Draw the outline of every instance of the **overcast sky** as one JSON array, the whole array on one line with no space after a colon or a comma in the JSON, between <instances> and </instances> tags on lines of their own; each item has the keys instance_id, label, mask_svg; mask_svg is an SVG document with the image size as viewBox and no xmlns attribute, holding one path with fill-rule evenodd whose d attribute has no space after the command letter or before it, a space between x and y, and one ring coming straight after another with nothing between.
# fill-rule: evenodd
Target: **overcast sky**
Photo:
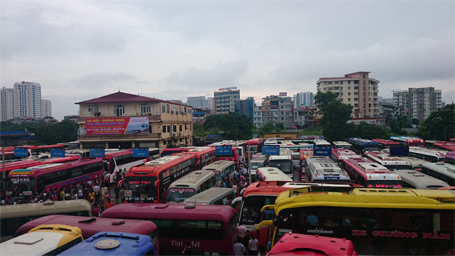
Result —
<instances>
[{"instance_id":1,"label":"overcast sky","mask_svg":"<svg viewBox=\"0 0 455 256\"><path fill-rule=\"evenodd\" d=\"M178 99L185 102L188 96L213 96L213 92L224 87L238 87L241 98L255 97L257 104L265 96L286 91L289 97L298 92L310 91L316 93L316 81L321 77L334 77L358 71L370 71L370 77L379 80L379 96L392 98L392 90L431 86L443 91L443 99L446 103L454 101L455 82L454 75L454 34L455 28L454 1L232 1L136 1L132 0L108 1L43 1L39 0L25 1L2 0L0 4L1 14L1 54L0 81L2 87L12 88L15 82L29 81L41 83L42 98L52 100L52 115L60 120L65 115L79 114L77 102L99 97L119 91L167 100Z\"/></svg>"}]
</instances>

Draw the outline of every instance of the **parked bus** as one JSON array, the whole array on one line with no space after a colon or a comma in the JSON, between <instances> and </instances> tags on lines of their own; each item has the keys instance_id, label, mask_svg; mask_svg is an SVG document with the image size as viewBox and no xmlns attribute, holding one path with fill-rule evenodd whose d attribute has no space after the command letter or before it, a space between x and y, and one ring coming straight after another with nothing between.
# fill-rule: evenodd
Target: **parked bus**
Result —
<instances>
[{"instance_id":1,"label":"parked bus","mask_svg":"<svg viewBox=\"0 0 455 256\"><path fill-rule=\"evenodd\" d=\"M216 185L216 180L214 171L208 170L196 170L178 179L172 183L169 187L166 202L169 203L182 203L186 199L192 196L208 189Z\"/></svg>"},{"instance_id":2,"label":"parked bus","mask_svg":"<svg viewBox=\"0 0 455 256\"><path fill-rule=\"evenodd\" d=\"M345 141L333 141L332 144L332 148L347 149L351 150L352 148L352 144L349 143Z\"/></svg>"},{"instance_id":3,"label":"parked bus","mask_svg":"<svg viewBox=\"0 0 455 256\"><path fill-rule=\"evenodd\" d=\"M370 160L366 158L356 158L354 159L343 159L342 168L347 171L353 182L369 188L402 188L403 186L402 180L400 176L377 163Z\"/></svg>"},{"instance_id":4,"label":"parked bus","mask_svg":"<svg viewBox=\"0 0 455 256\"><path fill-rule=\"evenodd\" d=\"M271 167L275 167L279 169L287 175L292 179L293 177L293 164L291 156L291 151L287 148L280 148L280 155L271 155L269 158L269 166Z\"/></svg>"},{"instance_id":5,"label":"parked bus","mask_svg":"<svg viewBox=\"0 0 455 256\"><path fill-rule=\"evenodd\" d=\"M425 145L424 140L416 137L400 136L392 136L391 135L390 140L395 141L399 143L403 146L407 146L424 147Z\"/></svg>"},{"instance_id":6,"label":"parked bus","mask_svg":"<svg viewBox=\"0 0 455 256\"><path fill-rule=\"evenodd\" d=\"M422 189L439 189L443 187L448 187L449 185L445 182L443 181L426 174L413 170L395 170L394 172L399 175L402 179L403 181L403 185L405 188Z\"/></svg>"},{"instance_id":7,"label":"parked bus","mask_svg":"<svg viewBox=\"0 0 455 256\"><path fill-rule=\"evenodd\" d=\"M246 146L250 145L250 153L252 154L260 152L262 152L262 148L264 144L265 140L264 138L254 138L250 140L248 140L245 142Z\"/></svg>"},{"instance_id":8,"label":"parked bus","mask_svg":"<svg viewBox=\"0 0 455 256\"><path fill-rule=\"evenodd\" d=\"M426 163L422 165L422 173L427 174L438 179L443 181L447 183L451 186L455 186L455 167L454 165L441 162L436 162L438 163Z\"/></svg>"},{"instance_id":9,"label":"parked bus","mask_svg":"<svg viewBox=\"0 0 455 256\"><path fill-rule=\"evenodd\" d=\"M433 146L436 141L434 140L425 140L424 144L425 142L425 147L428 148L433 148Z\"/></svg>"},{"instance_id":10,"label":"parked bus","mask_svg":"<svg viewBox=\"0 0 455 256\"><path fill-rule=\"evenodd\" d=\"M26 197L35 196L48 191L57 189L58 190L66 186L73 186L80 182L87 180L93 180L104 175L103 161L100 157L96 159L83 159L67 163L51 164L32 167L25 169L18 169L11 171L8 177L6 195L18 199L25 199Z\"/></svg>"},{"instance_id":11,"label":"parked bus","mask_svg":"<svg viewBox=\"0 0 455 256\"><path fill-rule=\"evenodd\" d=\"M259 181L284 181L289 182L293 181L290 177L283 172L277 168L273 167L264 167L256 169L256 172L258 180Z\"/></svg>"},{"instance_id":12,"label":"parked bus","mask_svg":"<svg viewBox=\"0 0 455 256\"><path fill-rule=\"evenodd\" d=\"M373 139L372 141L376 142L378 144L379 148L379 150L384 150L382 149L398 146L402 145L401 144L395 141L382 139Z\"/></svg>"},{"instance_id":13,"label":"parked bus","mask_svg":"<svg viewBox=\"0 0 455 256\"><path fill-rule=\"evenodd\" d=\"M140 166L133 167L129 169L125 177L125 182L129 188L124 191L125 200L130 203L151 203L166 202L167 194L170 184L179 178L182 177L195 170L195 158L194 153L186 154L182 154L184 153L171 156L167 156L150 161Z\"/></svg>"},{"instance_id":14,"label":"parked bus","mask_svg":"<svg viewBox=\"0 0 455 256\"><path fill-rule=\"evenodd\" d=\"M379 151L373 152L375 151L367 151L369 152L365 152L365 156L370 159L376 162L390 170L394 171L397 170L408 170L412 168L410 164L405 160L401 159L400 157L394 156L389 156L389 154Z\"/></svg>"},{"instance_id":15,"label":"parked bus","mask_svg":"<svg viewBox=\"0 0 455 256\"><path fill-rule=\"evenodd\" d=\"M150 236L131 233L115 232L107 232L103 231L96 234L61 253L57 255L60 256L99 255L132 255L136 256L153 255L157 255L153 242Z\"/></svg>"},{"instance_id":16,"label":"parked bus","mask_svg":"<svg viewBox=\"0 0 455 256\"><path fill-rule=\"evenodd\" d=\"M418 147L409 147L409 156L410 156L422 159L426 161L433 162L439 162L444 161L445 155L443 151L433 149L429 149Z\"/></svg>"},{"instance_id":17,"label":"parked bus","mask_svg":"<svg viewBox=\"0 0 455 256\"><path fill-rule=\"evenodd\" d=\"M74 226L60 225L41 225L34 228L27 233L7 241L0 244L0 252L4 255L31 255L29 256L55 255L70 248L83 240L82 238L81 231L78 227Z\"/></svg>"},{"instance_id":18,"label":"parked bus","mask_svg":"<svg viewBox=\"0 0 455 256\"><path fill-rule=\"evenodd\" d=\"M180 255L186 242L190 242L194 248L196 254L213 255L229 255L237 239L235 211L232 207L220 205L168 204L120 204L112 207L103 212L100 218L117 218L147 220L151 221L157 225L159 230L160 250L160 254Z\"/></svg>"},{"instance_id":19,"label":"parked bus","mask_svg":"<svg viewBox=\"0 0 455 256\"><path fill-rule=\"evenodd\" d=\"M307 181L314 182L333 182L350 183L351 180L347 172L339 167L333 160L328 157L322 156L312 156L307 158L306 159L306 169Z\"/></svg>"},{"instance_id":20,"label":"parked bus","mask_svg":"<svg viewBox=\"0 0 455 256\"><path fill-rule=\"evenodd\" d=\"M0 242L3 242L9 239L11 239L18 228L27 222L43 216L55 214L82 216L92 216L92 209L91 205L88 201L81 199L83 200L51 201L47 201L43 203L23 204L0 206L1 235Z\"/></svg>"},{"instance_id":21,"label":"parked bus","mask_svg":"<svg viewBox=\"0 0 455 256\"><path fill-rule=\"evenodd\" d=\"M269 158L269 157L265 155L261 157L255 157L253 156L250 161L250 165L251 171L252 180L256 181L257 179L257 175L256 171L259 167L260 168L268 166Z\"/></svg>"},{"instance_id":22,"label":"parked bus","mask_svg":"<svg viewBox=\"0 0 455 256\"><path fill-rule=\"evenodd\" d=\"M433 143L433 148L441 150L454 151L455 151L455 143L453 142L437 141Z\"/></svg>"},{"instance_id":23,"label":"parked bus","mask_svg":"<svg viewBox=\"0 0 455 256\"><path fill-rule=\"evenodd\" d=\"M278 240L275 245L267 254L267 256L277 256L300 255L319 255L323 256L327 255L350 256L357 256L352 242L344 238L343 239L316 235L309 235L294 233L285 233L279 239L279 235L275 236Z\"/></svg>"},{"instance_id":24,"label":"parked bus","mask_svg":"<svg viewBox=\"0 0 455 256\"><path fill-rule=\"evenodd\" d=\"M280 194L277 198L274 205L262 209L274 209L275 219L260 223L257 228L268 227L272 226L269 240L273 248L277 241L280 234L289 232L314 235L314 234L347 239L353 242L357 252L361 255L406 255L416 253L420 255L452 255L455 247L454 239L455 209L453 194L447 191L435 190L392 189L387 190L360 188L347 193L309 193L304 189L295 189Z\"/></svg>"},{"instance_id":25,"label":"parked bus","mask_svg":"<svg viewBox=\"0 0 455 256\"><path fill-rule=\"evenodd\" d=\"M214 172L217 184L217 186L222 186L222 182L223 180L228 178L228 176L230 180L234 180L234 162L232 161L224 160L220 160L212 163L202 168L202 170L209 170Z\"/></svg>"},{"instance_id":26,"label":"parked bus","mask_svg":"<svg viewBox=\"0 0 455 256\"><path fill-rule=\"evenodd\" d=\"M232 154L230 155L216 155L216 152L214 161L222 160L233 161L235 165L236 166L240 166L240 163L243 161L241 156L242 156L241 148L232 146ZM213 147L220 146L226 145L222 143L215 143L210 145Z\"/></svg>"},{"instance_id":27,"label":"parked bus","mask_svg":"<svg viewBox=\"0 0 455 256\"><path fill-rule=\"evenodd\" d=\"M340 167L342 163L342 161L343 159L360 158L361 156L357 154L353 151L348 149L342 148L332 148L332 154L331 156L332 160L336 162Z\"/></svg>"},{"instance_id":28,"label":"parked bus","mask_svg":"<svg viewBox=\"0 0 455 256\"><path fill-rule=\"evenodd\" d=\"M282 144L281 143L280 148L287 148L294 152L298 152L302 149L310 149L312 150L314 145L309 143L301 143L295 144L291 143L293 144Z\"/></svg>"},{"instance_id":29,"label":"parked bus","mask_svg":"<svg viewBox=\"0 0 455 256\"><path fill-rule=\"evenodd\" d=\"M314 141L314 145L317 146L331 146L331 144L327 141L323 139L315 139Z\"/></svg>"},{"instance_id":30,"label":"parked bus","mask_svg":"<svg viewBox=\"0 0 455 256\"><path fill-rule=\"evenodd\" d=\"M414 157L406 156L400 156L400 160L401 159L408 162L410 164L411 168L412 169L420 172L422 170L422 166L424 163L428 163L428 161Z\"/></svg>"},{"instance_id":31,"label":"parked bus","mask_svg":"<svg viewBox=\"0 0 455 256\"><path fill-rule=\"evenodd\" d=\"M213 162L215 158L215 148L211 147L195 147L197 148L192 148L186 152L194 153L196 158L196 169L199 170Z\"/></svg>"},{"instance_id":32,"label":"parked bus","mask_svg":"<svg viewBox=\"0 0 455 256\"><path fill-rule=\"evenodd\" d=\"M184 200L183 204L187 204L191 203L193 204L208 205L231 205L236 196L235 197L235 192L233 188L217 187L212 187L202 192L188 198Z\"/></svg>"},{"instance_id":33,"label":"parked bus","mask_svg":"<svg viewBox=\"0 0 455 256\"><path fill-rule=\"evenodd\" d=\"M445 161L445 163L455 165L455 152L451 151L453 152L447 152L445 155L444 163Z\"/></svg>"},{"instance_id":34,"label":"parked bus","mask_svg":"<svg viewBox=\"0 0 455 256\"><path fill-rule=\"evenodd\" d=\"M370 140L358 138L349 138L348 142L352 144L352 150L358 154L362 156L365 151L379 151L379 148L378 143Z\"/></svg>"},{"instance_id":35,"label":"parked bus","mask_svg":"<svg viewBox=\"0 0 455 256\"><path fill-rule=\"evenodd\" d=\"M168 156L178 153L187 152L190 150L190 147L182 147L180 148L165 148L162 150L161 157Z\"/></svg>"}]
</instances>

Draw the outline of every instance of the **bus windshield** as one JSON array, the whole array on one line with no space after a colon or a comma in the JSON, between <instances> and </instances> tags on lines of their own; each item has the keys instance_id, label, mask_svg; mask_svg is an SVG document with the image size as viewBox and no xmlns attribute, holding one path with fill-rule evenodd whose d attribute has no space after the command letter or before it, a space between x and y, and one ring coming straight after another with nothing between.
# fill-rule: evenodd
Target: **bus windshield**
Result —
<instances>
[{"instance_id":1,"label":"bus windshield","mask_svg":"<svg viewBox=\"0 0 455 256\"><path fill-rule=\"evenodd\" d=\"M150 201L156 200L157 190L154 183L157 181L157 177L126 177L125 180L128 186L128 190L132 191L129 196L125 190L125 200Z\"/></svg>"},{"instance_id":2,"label":"bus windshield","mask_svg":"<svg viewBox=\"0 0 455 256\"><path fill-rule=\"evenodd\" d=\"M250 151L254 152L258 152L258 146L256 145L250 145Z\"/></svg>"},{"instance_id":3,"label":"bus windshield","mask_svg":"<svg viewBox=\"0 0 455 256\"><path fill-rule=\"evenodd\" d=\"M255 224L261 222L260 213L261 208L265 205L270 205L275 204L276 196L249 196L244 199L243 207L242 209L240 223L247 224ZM269 214L266 213L262 216L263 220L268 220L273 219L275 213Z\"/></svg>"},{"instance_id":4,"label":"bus windshield","mask_svg":"<svg viewBox=\"0 0 455 256\"><path fill-rule=\"evenodd\" d=\"M192 188L181 188L175 187L169 189L168 198L167 202L182 202L186 199L194 195L196 195L196 190Z\"/></svg>"},{"instance_id":5,"label":"bus windshield","mask_svg":"<svg viewBox=\"0 0 455 256\"><path fill-rule=\"evenodd\" d=\"M279 169L286 174L292 174L292 162L289 160L272 160L274 161L270 161L269 164L270 167L275 167Z\"/></svg>"},{"instance_id":6,"label":"bus windshield","mask_svg":"<svg viewBox=\"0 0 455 256\"><path fill-rule=\"evenodd\" d=\"M264 166L263 162L251 162L251 169L257 169L263 167L264 167Z\"/></svg>"},{"instance_id":7,"label":"bus windshield","mask_svg":"<svg viewBox=\"0 0 455 256\"><path fill-rule=\"evenodd\" d=\"M376 145L365 145L364 147L365 151L379 151L379 147Z\"/></svg>"},{"instance_id":8,"label":"bus windshield","mask_svg":"<svg viewBox=\"0 0 455 256\"><path fill-rule=\"evenodd\" d=\"M35 178L33 177L11 177L7 182L7 190L6 195L12 195L13 197L18 196L29 196L34 194L35 190Z\"/></svg>"},{"instance_id":9,"label":"bus windshield","mask_svg":"<svg viewBox=\"0 0 455 256\"><path fill-rule=\"evenodd\" d=\"M402 188L402 182L401 180L393 181L377 181L371 180L373 181L367 181L365 187L372 188Z\"/></svg>"}]
</instances>

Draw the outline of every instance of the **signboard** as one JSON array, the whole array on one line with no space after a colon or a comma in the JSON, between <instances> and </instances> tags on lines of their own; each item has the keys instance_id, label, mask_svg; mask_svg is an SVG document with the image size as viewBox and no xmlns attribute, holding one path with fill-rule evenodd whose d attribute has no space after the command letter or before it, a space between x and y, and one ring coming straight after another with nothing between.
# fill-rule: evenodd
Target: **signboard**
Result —
<instances>
[{"instance_id":1,"label":"signboard","mask_svg":"<svg viewBox=\"0 0 455 256\"><path fill-rule=\"evenodd\" d=\"M86 118L86 135L113 135L134 134L149 133L149 117L115 117L111 118Z\"/></svg>"},{"instance_id":2,"label":"signboard","mask_svg":"<svg viewBox=\"0 0 455 256\"><path fill-rule=\"evenodd\" d=\"M105 157L105 149L103 148L91 148L90 151L90 157Z\"/></svg>"},{"instance_id":3,"label":"signboard","mask_svg":"<svg viewBox=\"0 0 455 256\"><path fill-rule=\"evenodd\" d=\"M226 91L224 90L228 91L233 90L237 90L237 87L227 87L225 88L220 88L219 91Z\"/></svg>"},{"instance_id":4,"label":"signboard","mask_svg":"<svg viewBox=\"0 0 455 256\"><path fill-rule=\"evenodd\" d=\"M221 146L216 146L216 150L215 154L218 155L232 155L232 146L230 145L225 145Z\"/></svg>"},{"instance_id":5,"label":"signboard","mask_svg":"<svg viewBox=\"0 0 455 256\"><path fill-rule=\"evenodd\" d=\"M390 152L389 155L392 156L409 156L409 147L403 147L397 146L399 147L390 147L389 152Z\"/></svg>"},{"instance_id":6,"label":"signboard","mask_svg":"<svg viewBox=\"0 0 455 256\"><path fill-rule=\"evenodd\" d=\"M279 92L279 96L284 97L288 96L287 95L287 92Z\"/></svg>"},{"instance_id":7,"label":"signboard","mask_svg":"<svg viewBox=\"0 0 455 256\"><path fill-rule=\"evenodd\" d=\"M315 144L313 151L313 156L331 156L332 154L332 147L330 146L316 146Z\"/></svg>"},{"instance_id":8,"label":"signboard","mask_svg":"<svg viewBox=\"0 0 455 256\"><path fill-rule=\"evenodd\" d=\"M28 155L28 149L26 148L19 147L15 147L14 150L14 156L27 157Z\"/></svg>"},{"instance_id":9,"label":"signboard","mask_svg":"<svg viewBox=\"0 0 455 256\"><path fill-rule=\"evenodd\" d=\"M65 149L63 148L55 148L51 149L51 157L65 157Z\"/></svg>"},{"instance_id":10,"label":"signboard","mask_svg":"<svg viewBox=\"0 0 455 256\"><path fill-rule=\"evenodd\" d=\"M263 155L279 155L280 153L280 146L278 145L263 145L262 152Z\"/></svg>"},{"instance_id":11,"label":"signboard","mask_svg":"<svg viewBox=\"0 0 455 256\"><path fill-rule=\"evenodd\" d=\"M133 156L136 157L148 157L149 155L149 149L147 147L144 147L140 148L133 148Z\"/></svg>"}]
</instances>

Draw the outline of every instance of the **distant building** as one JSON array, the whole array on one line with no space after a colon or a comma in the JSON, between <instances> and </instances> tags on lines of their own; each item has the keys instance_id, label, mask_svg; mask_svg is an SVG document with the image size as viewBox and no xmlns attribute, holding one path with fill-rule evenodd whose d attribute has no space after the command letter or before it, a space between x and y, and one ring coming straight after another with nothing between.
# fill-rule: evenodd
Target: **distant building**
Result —
<instances>
[{"instance_id":1,"label":"distant building","mask_svg":"<svg viewBox=\"0 0 455 256\"><path fill-rule=\"evenodd\" d=\"M254 99L253 97L249 97L245 100L239 100L236 104L236 113L240 115L245 115L249 117L252 122L253 122L254 103Z\"/></svg>"},{"instance_id":2,"label":"distant building","mask_svg":"<svg viewBox=\"0 0 455 256\"><path fill-rule=\"evenodd\" d=\"M32 82L28 82L22 81L24 82L16 82L14 85L14 101L15 109L14 113L16 117L25 118L31 117L35 119L42 119L41 108L41 84Z\"/></svg>"},{"instance_id":3,"label":"distant building","mask_svg":"<svg viewBox=\"0 0 455 256\"><path fill-rule=\"evenodd\" d=\"M209 109L197 108L193 108L193 123L197 122L199 123L204 122L207 116L211 115L211 111Z\"/></svg>"},{"instance_id":4,"label":"distant building","mask_svg":"<svg viewBox=\"0 0 455 256\"><path fill-rule=\"evenodd\" d=\"M214 97L207 97L207 107L211 112L211 114L214 114Z\"/></svg>"},{"instance_id":5,"label":"distant building","mask_svg":"<svg viewBox=\"0 0 455 256\"><path fill-rule=\"evenodd\" d=\"M206 96L197 96L193 97L187 97L187 105L188 105L194 108L207 109L208 107L208 103L205 97Z\"/></svg>"},{"instance_id":6,"label":"distant building","mask_svg":"<svg viewBox=\"0 0 455 256\"><path fill-rule=\"evenodd\" d=\"M230 112L234 112L235 114L235 109L236 105L240 98L240 91L239 89L238 91L236 87L230 87L226 88L221 88L218 92L214 92L214 112L216 115L223 114L227 114Z\"/></svg>"},{"instance_id":7,"label":"distant building","mask_svg":"<svg viewBox=\"0 0 455 256\"><path fill-rule=\"evenodd\" d=\"M169 102L180 104L183 104L183 101L181 100L169 100Z\"/></svg>"},{"instance_id":8,"label":"distant building","mask_svg":"<svg viewBox=\"0 0 455 256\"><path fill-rule=\"evenodd\" d=\"M68 116L64 116L64 120L68 120L72 121L77 122L77 119L81 116L77 115L66 115Z\"/></svg>"},{"instance_id":9,"label":"distant building","mask_svg":"<svg viewBox=\"0 0 455 256\"><path fill-rule=\"evenodd\" d=\"M371 117L369 118L353 118L347 121L347 123L354 123L352 124L358 125L363 122L367 123L368 124L373 125L384 126L385 124L385 118L381 117Z\"/></svg>"},{"instance_id":10,"label":"distant building","mask_svg":"<svg viewBox=\"0 0 455 256\"><path fill-rule=\"evenodd\" d=\"M435 90L434 87L427 87L423 88L410 88L406 90L393 91L393 101L396 107L397 107L396 116L407 116L410 120L414 119L418 119L421 124L431 113L440 109L443 107L441 99L442 90Z\"/></svg>"},{"instance_id":11,"label":"distant building","mask_svg":"<svg viewBox=\"0 0 455 256\"><path fill-rule=\"evenodd\" d=\"M262 106L254 106L253 113L253 123L258 129L262 127L264 123L263 122L263 118L262 114L263 114L262 110Z\"/></svg>"},{"instance_id":12,"label":"distant building","mask_svg":"<svg viewBox=\"0 0 455 256\"><path fill-rule=\"evenodd\" d=\"M50 100L46 100L42 99L41 102L41 112L42 118L47 117L51 117L52 115L52 105Z\"/></svg>"},{"instance_id":13,"label":"distant building","mask_svg":"<svg viewBox=\"0 0 455 256\"><path fill-rule=\"evenodd\" d=\"M14 93L14 89L12 88L7 88L3 87L0 91L0 121L4 121L12 119L16 117L15 112L15 108L14 99L15 101Z\"/></svg>"},{"instance_id":14,"label":"distant building","mask_svg":"<svg viewBox=\"0 0 455 256\"><path fill-rule=\"evenodd\" d=\"M294 123L293 116L293 104L292 97L281 97L274 95L270 95L263 99L262 106L262 110L263 124L272 123L270 124L283 123L285 129L290 129L294 126L293 121Z\"/></svg>"},{"instance_id":15,"label":"distant building","mask_svg":"<svg viewBox=\"0 0 455 256\"><path fill-rule=\"evenodd\" d=\"M303 126L307 124L312 120L314 112L313 108L306 107L303 107L299 108L294 108L294 124L298 125Z\"/></svg>"},{"instance_id":16,"label":"distant building","mask_svg":"<svg viewBox=\"0 0 455 256\"><path fill-rule=\"evenodd\" d=\"M378 102L384 102L393 103L393 98L384 98L380 96L378 98Z\"/></svg>"},{"instance_id":17,"label":"distant building","mask_svg":"<svg viewBox=\"0 0 455 256\"><path fill-rule=\"evenodd\" d=\"M306 107L310 107L314 105L314 94L311 92L301 92L294 95L294 108Z\"/></svg>"},{"instance_id":18,"label":"distant building","mask_svg":"<svg viewBox=\"0 0 455 256\"><path fill-rule=\"evenodd\" d=\"M378 88L379 80L368 77L370 72L359 71L354 73L347 74L343 77L332 77L320 78L317 82L317 90L324 93L330 91L338 96L341 102L353 106L353 112L350 116L356 118L373 117L378 116Z\"/></svg>"},{"instance_id":19,"label":"distant building","mask_svg":"<svg viewBox=\"0 0 455 256\"><path fill-rule=\"evenodd\" d=\"M388 102L378 102L378 112L380 117L386 117L388 116L395 117L395 114L397 109L395 105L395 104Z\"/></svg>"}]
</instances>

